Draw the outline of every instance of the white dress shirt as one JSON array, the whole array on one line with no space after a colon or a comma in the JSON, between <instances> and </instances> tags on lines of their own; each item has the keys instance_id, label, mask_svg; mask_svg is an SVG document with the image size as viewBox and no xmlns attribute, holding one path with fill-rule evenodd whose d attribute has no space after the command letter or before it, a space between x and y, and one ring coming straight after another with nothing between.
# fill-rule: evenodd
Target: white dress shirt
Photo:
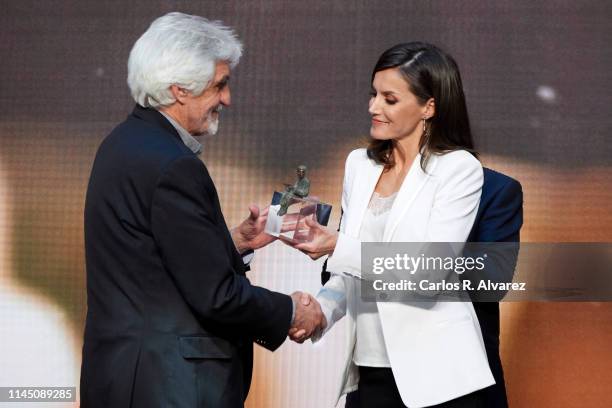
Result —
<instances>
[{"instance_id":1,"label":"white dress shirt","mask_svg":"<svg viewBox=\"0 0 612 408\"><path fill-rule=\"evenodd\" d=\"M361 297L361 286L358 282L354 287L357 310L356 323L356 341L353 359L354 363L359 366L378 367L391 367L387 353L377 305L374 301L365 302ZM374 192L363 220L360 232L360 242L381 242L389 213L397 193L384 197Z\"/></svg>"}]
</instances>

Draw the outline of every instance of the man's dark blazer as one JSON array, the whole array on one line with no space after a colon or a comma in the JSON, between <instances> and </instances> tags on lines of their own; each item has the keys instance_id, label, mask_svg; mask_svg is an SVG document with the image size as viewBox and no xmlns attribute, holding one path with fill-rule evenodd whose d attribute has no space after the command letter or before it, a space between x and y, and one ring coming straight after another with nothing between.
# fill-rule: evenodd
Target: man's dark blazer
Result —
<instances>
[{"instance_id":1,"label":"man's dark blazer","mask_svg":"<svg viewBox=\"0 0 612 408\"><path fill-rule=\"evenodd\" d=\"M523 198L521 186L519 182L505 175L484 167L484 178L480 204L474 224L468 238L468 242L520 242L520 231L523 221ZM500 315L498 302L475 302L474 306L481 328L490 367L496 382L496 384L483 390L487 400L487 408L507 408L507 399L502 367L499 352ZM348 394L346 408L359 408L358 391ZM325 263L321 278L323 285L329 278L329 272L325 272Z\"/></svg>"},{"instance_id":2,"label":"man's dark blazer","mask_svg":"<svg viewBox=\"0 0 612 408\"><path fill-rule=\"evenodd\" d=\"M234 245L222 214L215 187L203 162L184 145L175 129L158 111L137 106L127 120L114 129L99 147L90 177L85 206L85 236L88 304L81 376L81 407L121 408L126 407L242 407L250 385L252 366L253 340L272 351L280 346L286 338L292 314L291 297L251 285L245 275L245 267Z\"/></svg>"}]
</instances>

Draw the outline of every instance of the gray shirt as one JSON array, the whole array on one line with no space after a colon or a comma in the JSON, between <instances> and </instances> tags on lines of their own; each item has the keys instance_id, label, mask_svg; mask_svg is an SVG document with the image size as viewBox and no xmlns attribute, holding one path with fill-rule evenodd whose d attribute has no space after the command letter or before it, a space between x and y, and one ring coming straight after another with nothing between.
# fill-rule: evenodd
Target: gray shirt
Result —
<instances>
[{"instance_id":1,"label":"gray shirt","mask_svg":"<svg viewBox=\"0 0 612 408\"><path fill-rule=\"evenodd\" d=\"M159 111L171 124L175 128L184 144L194 153L198 155L202 152L202 144L197 141L194 137L177 122L164 112Z\"/></svg>"}]
</instances>

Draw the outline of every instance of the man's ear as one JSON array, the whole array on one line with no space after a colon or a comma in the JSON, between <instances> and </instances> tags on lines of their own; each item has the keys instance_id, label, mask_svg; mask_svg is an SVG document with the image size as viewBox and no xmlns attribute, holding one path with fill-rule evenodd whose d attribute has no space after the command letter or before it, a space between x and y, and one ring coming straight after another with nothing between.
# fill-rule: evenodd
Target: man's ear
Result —
<instances>
[{"instance_id":1,"label":"man's ear","mask_svg":"<svg viewBox=\"0 0 612 408\"><path fill-rule=\"evenodd\" d=\"M187 97L189 93L184 89L174 84L169 87L172 94L175 99L179 104L184 105Z\"/></svg>"}]
</instances>

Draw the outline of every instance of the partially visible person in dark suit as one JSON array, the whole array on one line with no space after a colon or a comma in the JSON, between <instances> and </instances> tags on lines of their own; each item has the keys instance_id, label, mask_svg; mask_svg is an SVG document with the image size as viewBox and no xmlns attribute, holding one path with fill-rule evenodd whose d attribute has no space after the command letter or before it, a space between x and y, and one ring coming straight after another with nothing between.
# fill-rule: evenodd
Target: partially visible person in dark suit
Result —
<instances>
[{"instance_id":1,"label":"partially visible person in dark suit","mask_svg":"<svg viewBox=\"0 0 612 408\"><path fill-rule=\"evenodd\" d=\"M481 198L476 218L468 239L469 242L520 242L520 232L523 222L523 195L520 183L512 178L488 168L483 168L484 174L484 179ZM490 367L496 382L497 383L482 390L486 397L488 408L504 408L508 407L504 376L499 351L500 321L499 302L474 302L474 308L479 321ZM347 395L346 408L359 408L359 390ZM330 276L325 262L321 276L322 284L326 283Z\"/></svg>"},{"instance_id":2,"label":"partially visible person in dark suit","mask_svg":"<svg viewBox=\"0 0 612 408\"><path fill-rule=\"evenodd\" d=\"M484 182L480 205L474 225L468 239L469 242L520 242L520 232L523 222L523 197L521 185L517 180L495 171L484 168ZM490 367L496 382L497 383L483 390L487 399L487 407L494 408L506 408L508 405L503 371L499 352L500 318L499 302L474 302L474 308L479 321Z\"/></svg>"},{"instance_id":3,"label":"partially visible person in dark suit","mask_svg":"<svg viewBox=\"0 0 612 408\"><path fill-rule=\"evenodd\" d=\"M251 382L253 341L272 351L283 343L292 324L309 333L325 325L318 302L298 292L290 296L250 285L242 255L268 244L272 239L263 232L267 212L251 206L248 219L230 232L225 224L214 183L199 156L201 145L193 136L216 133L220 108L230 105L229 74L241 56L242 46L230 29L200 17L171 12L156 20L134 45L128 61L128 84L137 105L125 121L117 126L99 147L90 177L85 206L85 236L88 304L81 375L81 406L106 408L207 407L230 408L243 407Z\"/></svg>"}]
</instances>

